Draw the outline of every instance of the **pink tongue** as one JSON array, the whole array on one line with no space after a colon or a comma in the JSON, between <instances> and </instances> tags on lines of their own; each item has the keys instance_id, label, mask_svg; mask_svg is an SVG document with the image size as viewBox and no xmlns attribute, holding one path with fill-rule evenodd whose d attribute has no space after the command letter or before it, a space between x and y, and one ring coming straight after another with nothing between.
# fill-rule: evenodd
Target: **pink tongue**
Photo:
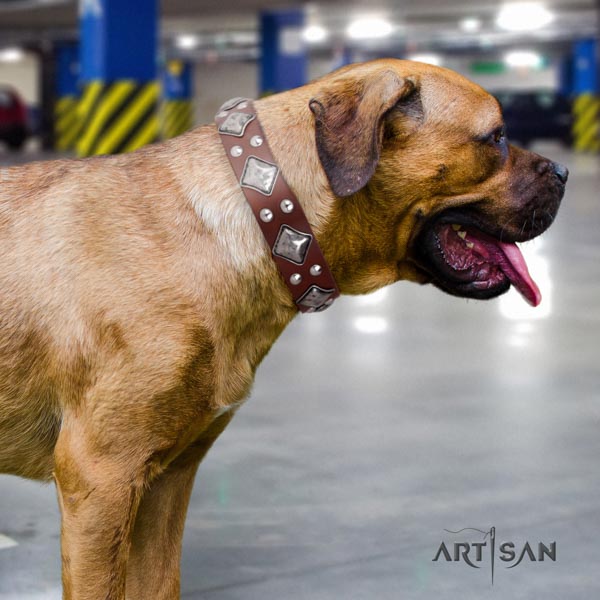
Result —
<instances>
[{"instance_id":1,"label":"pink tongue","mask_svg":"<svg viewBox=\"0 0 600 600\"><path fill-rule=\"evenodd\" d=\"M479 231L475 231L468 228L465 241L474 242L474 249L490 262L498 266L527 302L533 306L538 306L542 299L540 290L530 275L524 258L516 243L505 243L491 237Z\"/></svg>"},{"instance_id":2,"label":"pink tongue","mask_svg":"<svg viewBox=\"0 0 600 600\"><path fill-rule=\"evenodd\" d=\"M514 243L509 243L497 242L499 248L508 262L508 265L499 265L507 277L528 303L535 307L540 304L542 297L539 288L529 273L526 262L518 246Z\"/></svg>"}]
</instances>

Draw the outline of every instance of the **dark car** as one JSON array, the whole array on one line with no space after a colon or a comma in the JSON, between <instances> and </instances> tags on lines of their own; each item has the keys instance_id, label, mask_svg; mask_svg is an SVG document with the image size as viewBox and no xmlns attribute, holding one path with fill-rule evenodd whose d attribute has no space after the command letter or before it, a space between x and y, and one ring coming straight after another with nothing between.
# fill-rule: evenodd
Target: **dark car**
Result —
<instances>
[{"instance_id":1,"label":"dark car","mask_svg":"<svg viewBox=\"0 0 600 600\"><path fill-rule=\"evenodd\" d=\"M538 139L555 139L566 145L571 145L572 136L571 132L573 120L572 113L572 104L570 100L553 91L543 90L532 90L530 91L498 91L494 93L502 107L508 136L511 142L525 146Z\"/></svg>"},{"instance_id":2,"label":"dark car","mask_svg":"<svg viewBox=\"0 0 600 600\"><path fill-rule=\"evenodd\" d=\"M27 112L27 107L16 91L7 86L0 86L0 141L5 141L11 149L18 149L22 147L28 135Z\"/></svg>"}]
</instances>

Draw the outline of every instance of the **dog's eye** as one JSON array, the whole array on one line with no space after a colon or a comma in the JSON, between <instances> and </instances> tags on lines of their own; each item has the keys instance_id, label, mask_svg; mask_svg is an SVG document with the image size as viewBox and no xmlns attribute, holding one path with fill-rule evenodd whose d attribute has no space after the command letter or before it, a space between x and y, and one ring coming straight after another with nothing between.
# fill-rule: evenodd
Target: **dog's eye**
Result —
<instances>
[{"instance_id":1,"label":"dog's eye","mask_svg":"<svg viewBox=\"0 0 600 600\"><path fill-rule=\"evenodd\" d=\"M493 132L491 137L493 142L496 144L501 144L505 141L506 137L506 135L504 127L498 129Z\"/></svg>"}]
</instances>

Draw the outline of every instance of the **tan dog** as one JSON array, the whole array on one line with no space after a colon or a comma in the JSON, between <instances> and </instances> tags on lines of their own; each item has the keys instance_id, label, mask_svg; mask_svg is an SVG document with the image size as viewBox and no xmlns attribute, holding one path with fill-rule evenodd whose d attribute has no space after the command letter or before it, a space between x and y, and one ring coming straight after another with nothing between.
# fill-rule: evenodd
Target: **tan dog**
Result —
<instances>
[{"instance_id":1,"label":"tan dog","mask_svg":"<svg viewBox=\"0 0 600 600\"><path fill-rule=\"evenodd\" d=\"M32 478L56 480L61 511L64 598L74 599L172 599L178 597L180 549L187 505L198 464L247 394L260 361L297 312L230 167L214 126L205 126L166 143L121 156L34 164L0 171L0 471ZM345 68L304 87L256 102L257 111L282 172L301 202L339 286L343 293L362 294L402 279L433 283L451 293L478 298L494 297L513 284L535 305L540 297L513 242L533 238L551 224L564 191L566 169L532 153L507 146L498 103L482 89L450 71L414 62L384 60Z\"/></svg>"}]
</instances>

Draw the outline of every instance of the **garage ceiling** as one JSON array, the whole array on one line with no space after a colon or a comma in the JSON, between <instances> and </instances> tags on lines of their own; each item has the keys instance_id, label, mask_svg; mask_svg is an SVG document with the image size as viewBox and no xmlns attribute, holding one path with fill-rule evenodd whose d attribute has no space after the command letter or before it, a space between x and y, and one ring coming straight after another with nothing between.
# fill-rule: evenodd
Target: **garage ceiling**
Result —
<instances>
[{"instance_id":1,"label":"garage ceiling","mask_svg":"<svg viewBox=\"0 0 600 600\"><path fill-rule=\"evenodd\" d=\"M397 39L406 45L426 43L447 47L445 39L451 39L453 44L469 44L469 36L459 30L459 20L466 16L480 18L483 28L470 37L479 44L499 45L520 41L517 36L500 32L494 26L494 17L501 3L497 0L461 0L441 2L437 0L375 0L365 11L365 3L354 0L321 0L305 4L312 16L332 32L333 43L342 37L350 17L366 13L380 13L399 26ZM196 33L204 36L204 47L213 43L218 31L244 34L247 46L250 34L256 36L258 11L265 8L298 6L298 0L161 0L163 38L171 39L179 33ZM77 31L78 2L74 0L0 0L0 45L22 41L27 42L48 38L75 36ZM598 30L599 0L548 0L543 3L557 15L554 23L534 34L520 34L520 38L540 42L558 42L584 35L595 35Z\"/></svg>"}]
</instances>

